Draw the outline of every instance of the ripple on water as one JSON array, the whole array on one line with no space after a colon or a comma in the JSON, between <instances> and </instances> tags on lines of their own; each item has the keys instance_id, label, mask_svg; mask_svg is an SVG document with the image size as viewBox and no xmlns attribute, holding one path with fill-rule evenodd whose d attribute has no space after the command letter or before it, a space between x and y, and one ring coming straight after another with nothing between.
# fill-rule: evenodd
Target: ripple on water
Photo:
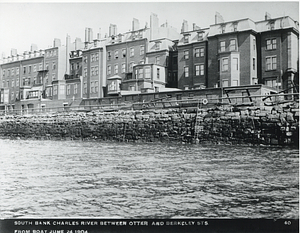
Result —
<instances>
[{"instance_id":1,"label":"ripple on water","mask_svg":"<svg viewBox=\"0 0 300 233\"><path fill-rule=\"evenodd\" d=\"M167 218L171 217L230 218L298 218L299 170L298 165L299 161L298 150L287 148L233 146L213 145L195 145L118 143L70 141L2 140L0 142L1 153L0 162L1 167L0 174L1 196L0 202L1 218L16 217L130 217L158 217Z\"/></svg>"}]
</instances>

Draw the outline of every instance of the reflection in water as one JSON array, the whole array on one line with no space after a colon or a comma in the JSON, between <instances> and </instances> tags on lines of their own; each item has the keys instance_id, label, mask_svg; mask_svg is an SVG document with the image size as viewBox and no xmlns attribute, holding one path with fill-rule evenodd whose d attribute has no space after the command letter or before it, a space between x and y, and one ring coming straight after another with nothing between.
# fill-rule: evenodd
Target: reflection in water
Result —
<instances>
[{"instance_id":1,"label":"reflection in water","mask_svg":"<svg viewBox=\"0 0 300 233\"><path fill-rule=\"evenodd\" d=\"M298 160L298 149L283 148L218 145L198 145L152 144L143 143L139 144L103 142L17 140L0 139L1 154L0 159L0 183L1 187L0 212L0 217L100 217L169 218L173 217L228 218L298 218L298 194L299 189Z\"/></svg>"}]
</instances>

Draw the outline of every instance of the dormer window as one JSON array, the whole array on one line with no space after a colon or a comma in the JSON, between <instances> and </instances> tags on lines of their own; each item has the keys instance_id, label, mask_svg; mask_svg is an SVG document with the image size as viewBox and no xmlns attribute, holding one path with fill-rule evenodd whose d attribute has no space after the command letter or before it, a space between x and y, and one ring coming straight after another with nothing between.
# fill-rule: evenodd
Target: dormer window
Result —
<instances>
[{"instance_id":1,"label":"dormer window","mask_svg":"<svg viewBox=\"0 0 300 233\"><path fill-rule=\"evenodd\" d=\"M225 33L225 25L222 25L221 28L221 33Z\"/></svg>"},{"instance_id":2,"label":"dormer window","mask_svg":"<svg viewBox=\"0 0 300 233\"><path fill-rule=\"evenodd\" d=\"M237 23L233 23L233 31L237 31Z\"/></svg>"},{"instance_id":3,"label":"dormer window","mask_svg":"<svg viewBox=\"0 0 300 233\"><path fill-rule=\"evenodd\" d=\"M160 42L156 42L155 45L155 50L159 50L160 48Z\"/></svg>"},{"instance_id":4,"label":"dormer window","mask_svg":"<svg viewBox=\"0 0 300 233\"><path fill-rule=\"evenodd\" d=\"M203 32L198 32L198 41L201 41L203 38Z\"/></svg>"},{"instance_id":5,"label":"dormer window","mask_svg":"<svg viewBox=\"0 0 300 233\"><path fill-rule=\"evenodd\" d=\"M274 30L275 28L275 22L274 21L270 21L269 25L270 23L270 30Z\"/></svg>"},{"instance_id":6,"label":"dormer window","mask_svg":"<svg viewBox=\"0 0 300 233\"><path fill-rule=\"evenodd\" d=\"M184 35L184 43L189 43L189 35Z\"/></svg>"}]
</instances>

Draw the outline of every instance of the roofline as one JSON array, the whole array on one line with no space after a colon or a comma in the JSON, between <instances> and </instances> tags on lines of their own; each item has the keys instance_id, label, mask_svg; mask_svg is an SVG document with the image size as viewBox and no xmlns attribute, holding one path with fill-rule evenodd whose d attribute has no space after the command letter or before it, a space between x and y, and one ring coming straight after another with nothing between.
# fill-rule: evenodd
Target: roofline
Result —
<instances>
[{"instance_id":1,"label":"roofline","mask_svg":"<svg viewBox=\"0 0 300 233\"><path fill-rule=\"evenodd\" d=\"M256 22L249 18L244 18L242 19L229 21L221 23L214 24L210 25L210 27L216 25L220 25L224 24L237 22L241 21L248 20L252 21L253 23L257 23Z\"/></svg>"}]
</instances>

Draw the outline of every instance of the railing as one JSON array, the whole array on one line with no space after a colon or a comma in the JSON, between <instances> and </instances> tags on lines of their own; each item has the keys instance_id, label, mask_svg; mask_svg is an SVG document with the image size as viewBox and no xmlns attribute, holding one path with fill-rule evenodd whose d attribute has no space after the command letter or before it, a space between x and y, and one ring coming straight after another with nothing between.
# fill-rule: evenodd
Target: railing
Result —
<instances>
[{"instance_id":1,"label":"railing","mask_svg":"<svg viewBox=\"0 0 300 233\"><path fill-rule=\"evenodd\" d=\"M38 114L52 113L71 112L87 112L97 110L105 112L109 112L123 110L137 110L158 109L179 108L184 109L201 107L202 108L210 108L214 106L258 106L271 106L278 105L289 102L298 101L299 99L299 93L290 93L288 94L274 94L266 96L267 95L252 95L250 100L249 96L235 96L215 98L206 99L205 96L188 97L185 99L180 100L176 100L169 98L153 100L145 102L125 102L117 104L86 105L76 106L68 106L49 108L44 107L36 108L29 108L21 110L13 109L0 110L0 115L15 115Z\"/></svg>"}]
</instances>

